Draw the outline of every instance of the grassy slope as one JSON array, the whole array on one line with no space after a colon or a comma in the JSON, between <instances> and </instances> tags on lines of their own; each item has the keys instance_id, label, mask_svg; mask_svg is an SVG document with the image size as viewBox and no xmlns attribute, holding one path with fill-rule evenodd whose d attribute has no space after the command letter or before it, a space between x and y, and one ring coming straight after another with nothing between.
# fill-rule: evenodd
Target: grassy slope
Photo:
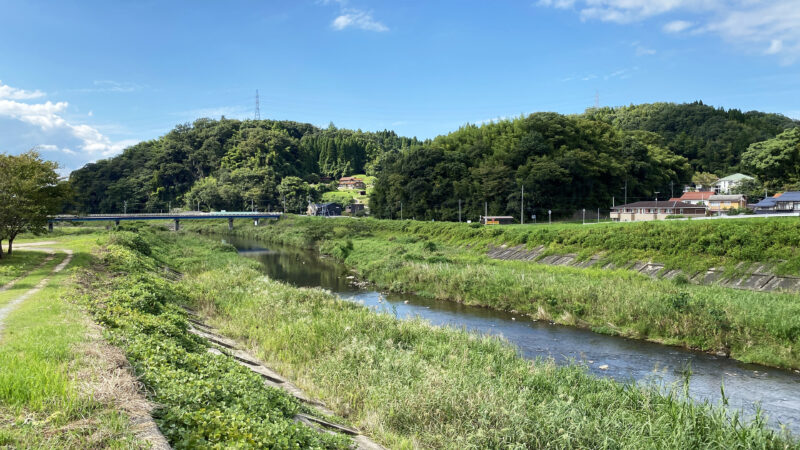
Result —
<instances>
[{"instance_id":1,"label":"grassy slope","mask_svg":"<svg viewBox=\"0 0 800 450\"><path fill-rule=\"evenodd\" d=\"M46 287L23 303L7 317L0 341L0 446L23 448L133 448L141 447L130 431L128 419L113 406L92 398L79 374L91 377L97 363L92 355L82 351L88 340L85 316L77 307L64 301L63 296L70 288L72 271L89 262L89 255L84 251L90 243L72 238L76 255L69 267L53 277ZM51 263L22 280L11 291L17 296L34 286L64 258L62 253Z\"/></svg>"},{"instance_id":2,"label":"grassy slope","mask_svg":"<svg viewBox=\"0 0 800 450\"><path fill-rule=\"evenodd\" d=\"M150 233L142 233L147 239L128 231L110 233L103 241L101 259L80 274L82 289L75 299L87 307L96 321L106 328L113 343L123 348L137 375L159 407L153 414L160 428L174 448L347 448L350 441L343 436L322 434L294 421L292 417L299 412L314 413L293 397L278 389L265 386L261 377L238 364L230 357L208 353L208 342L189 333L186 313L177 305L189 302L187 291L170 279L164 278L162 267L165 261L158 250L163 241Z\"/></svg>"},{"instance_id":3,"label":"grassy slope","mask_svg":"<svg viewBox=\"0 0 800 450\"><path fill-rule=\"evenodd\" d=\"M186 273L181 283L195 296L197 306L228 334L252 345L263 359L271 362L314 394L393 448L517 448L534 447L569 448L784 448L798 445L772 433L759 423L746 425L728 420L724 413L704 405L693 405L674 395L662 395L653 389L629 386L590 376L579 366L559 367L543 361L530 362L520 357L515 348L496 337L481 337L458 330L433 327L421 320L402 321L385 314L378 314L317 289L298 289L261 277L255 262L219 250L219 244L191 235L173 234L163 245L168 260Z\"/></svg>"},{"instance_id":4,"label":"grassy slope","mask_svg":"<svg viewBox=\"0 0 800 450\"><path fill-rule=\"evenodd\" d=\"M615 271L546 266L527 262L491 260L484 255L484 245L493 240L507 240L519 230L474 228L452 224L408 223L369 220L293 218L257 228L240 224L234 232L303 247L320 246L323 252L332 254L357 270L361 276L384 288L524 313L538 319L589 328L600 332L724 353L743 361L790 368L800 368L800 295L763 293L710 286L693 286L665 280L653 280L626 270ZM615 225L605 228L591 228L602 234L615 230L628 234L651 229ZM196 222L188 228L226 232L221 226ZM558 225L553 231L544 230L535 232L560 234L573 228ZM789 226L788 222L778 221L777 227ZM613 240L623 242L620 237L612 235ZM667 228L682 224L666 224Z\"/></svg>"}]
</instances>

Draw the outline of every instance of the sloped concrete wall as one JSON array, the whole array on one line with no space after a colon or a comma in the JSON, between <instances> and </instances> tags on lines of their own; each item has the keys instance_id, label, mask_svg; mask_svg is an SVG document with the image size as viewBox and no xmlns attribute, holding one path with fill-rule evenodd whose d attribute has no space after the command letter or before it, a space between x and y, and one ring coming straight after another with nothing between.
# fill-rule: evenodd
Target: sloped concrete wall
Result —
<instances>
[{"instance_id":1,"label":"sloped concrete wall","mask_svg":"<svg viewBox=\"0 0 800 450\"><path fill-rule=\"evenodd\" d=\"M771 291L800 292L800 277L774 275L766 264L756 264L747 271L747 275L740 277L726 278L723 270L714 268L696 273L686 274L679 270L665 270L665 265L657 262L643 262L637 261L623 267L618 267L611 263L605 264L600 268L607 269L623 268L635 271L654 278L661 278L672 279L683 273L692 283L710 285L714 284L732 288L759 291ZM595 255L585 260L578 260L577 255L573 254L540 256L546 248L540 246L529 250L523 246L510 247L503 245L501 246L490 246L486 255L493 259L530 261L542 264L583 268L598 266L602 259L599 255Z\"/></svg>"}]
</instances>

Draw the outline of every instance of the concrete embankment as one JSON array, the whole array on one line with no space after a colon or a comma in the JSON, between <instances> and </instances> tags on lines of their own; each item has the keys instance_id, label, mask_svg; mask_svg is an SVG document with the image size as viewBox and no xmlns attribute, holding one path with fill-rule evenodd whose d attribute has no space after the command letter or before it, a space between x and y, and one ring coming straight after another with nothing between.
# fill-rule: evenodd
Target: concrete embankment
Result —
<instances>
[{"instance_id":1,"label":"concrete embankment","mask_svg":"<svg viewBox=\"0 0 800 450\"><path fill-rule=\"evenodd\" d=\"M521 246L510 247L505 245L489 247L486 255L493 259L530 261L541 264L576 267L580 268L597 267L605 269L629 269L656 278L672 279L682 274L691 282L697 284L713 284L733 288L760 291L771 291L800 292L800 277L780 275L775 275L767 264L757 263L748 264L742 262L737 268L737 275L729 276L723 269L712 268L694 273L686 273L677 269L667 269L664 264L656 262L646 262L636 261L624 266L619 266L604 260L601 255L595 255L586 259L579 259L576 254L550 254L542 257L546 249L543 245L532 249Z\"/></svg>"}]
</instances>

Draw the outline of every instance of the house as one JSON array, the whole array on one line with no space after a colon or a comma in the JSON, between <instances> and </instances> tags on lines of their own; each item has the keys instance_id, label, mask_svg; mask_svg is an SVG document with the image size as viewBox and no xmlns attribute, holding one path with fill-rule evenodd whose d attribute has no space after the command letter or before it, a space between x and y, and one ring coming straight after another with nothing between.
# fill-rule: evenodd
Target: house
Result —
<instances>
[{"instance_id":1,"label":"house","mask_svg":"<svg viewBox=\"0 0 800 450\"><path fill-rule=\"evenodd\" d=\"M709 198L715 193L708 191L687 191L689 192L684 192L682 196L678 198L673 198L669 201L677 201L691 204L696 205L709 206Z\"/></svg>"},{"instance_id":2,"label":"house","mask_svg":"<svg viewBox=\"0 0 800 450\"><path fill-rule=\"evenodd\" d=\"M366 185L363 180L353 177L343 177L339 179L338 189L365 189Z\"/></svg>"},{"instance_id":3,"label":"house","mask_svg":"<svg viewBox=\"0 0 800 450\"><path fill-rule=\"evenodd\" d=\"M363 214L366 212L366 205L362 203L352 203L354 204L349 204L345 209L345 213L349 214L353 216Z\"/></svg>"},{"instance_id":4,"label":"house","mask_svg":"<svg viewBox=\"0 0 800 450\"><path fill-rule=\"evenodd\" d=\"M755 204L754 209L757 214L784 213L791 213L800 212L800 191L789 191L773 197L768 197Z\"/></svg>"},{"instance_id":5,"label":"house","mask_svg":"<svg viewBox=\"0 0 800 450\"><path fill-rule=\"evenodd\" d=\"M614 221L626 222L635 221L641 221L660 220L665 219L669 216L679 215L687 217L702 217L706 215L707 208L703 205L696 205L684 202L676 201L641 201L613 207L611 211L610 218Z\"/></svg>"},{"instance_id":6,"label":"house","mask_svg":"<svg viewBox=\"0 0 800 450\"><path fill-rule=\"evenodd\" d=\"M513 224L516 220L511 216L481 216L480 223L486 225L502 225Z\"/></svg>"},{"instance_id":7,"label":"house","mask_svg":"<svg viewBox=\"0 0 800 450\"><path fill-rule=\"evenodd\" d=\"M733 188L740 183L745 180L753 180L754 178L750 176L739 173L736 173L720 179L715 183L715 189L716 193L723 194L729 194L732 188Z\"/></svg>"},{"instance_id":8,"label":"house","mask_svg":"<svg viewBox=\"0 0 800 450\"><path fill-rule=\"evenodd\" d=\"M745 196L741 194L735 194L723 195L717 194L709 197L709 211L716 212L728 211L732 209L743 209L747 207L747 201Z\"/></svg>"},{"instance_id":9,"label":"house","mask_svg":"<svg viewBox=\"0 0 800 450\"><path fill-rule=\"evenodd\" d=\"M307 215L312 216L341 216L342 210L340 205L336 203L324 203L318 204L314 203L310 203L307 210Z\"/></svg>"}]
</instances>

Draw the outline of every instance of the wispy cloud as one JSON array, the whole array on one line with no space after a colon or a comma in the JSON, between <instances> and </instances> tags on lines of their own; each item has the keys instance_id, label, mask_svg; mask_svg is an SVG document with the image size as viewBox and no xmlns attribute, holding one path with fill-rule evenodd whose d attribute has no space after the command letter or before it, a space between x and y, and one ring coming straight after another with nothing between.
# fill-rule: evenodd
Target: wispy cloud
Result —
<instances>
[{"instance_id":1,"label":"wispy cloud","mask_svg":"<svg viewBox=\"0 0 800 450\"><path fill-rule=\"evenodd\" d=\"M364 11L352 9L343 10L343 13L334 19L331 25L333 29L340 31L350 27L368 31L383 32L389 31L389 28L382 23L374 19L371 14Z\"/></svg>"},{"instance_id":2,"label":"wispy cloud","mask_svg":"<svg viewBox=\"0 0 800 450\"><path fill-rule=\"evenodd\" d=\"M358 8L351 7L348 0L318 0L317 3L323 5L337 5L339 8L339 15L332 20L331 24L331 28L335 30L340 31L350 28L376 32L386 32L390 30L386 25L373 17L372 13Z\"/></svg>"},{"instance_id":3,"label":"wispy cloud","mask_svg":"<svg viewBox=\"0 0 800 450\"><path fill-rule=\"evenodd\" d=\"M39 90L29 91L12 87L7 85L3 85L0 79L0 99L17 100L25 100L39 98L44 97L45 93Z\"/></svg>"},{"instance_id":4,"label":"wispy cloud","mask_svg":"<svg viewBox=\"0 0 800 450\"><path fill-rule=\"evenodd\" d=\"M91 87L76 89L73 91L80 92L99 92L122 93L126 93L138 91L144 88L145 86L130 82L123 82L111 80L95 80Z\"/></svg>"},{"instance_id":5,"label":"wispy cloud","mask_svg":"<svg viewBox=\"0 0 800 450\"><path fill-rule=\"evenodd\" d=\"M680 15L685 16L662 24L662 31L669 33L680 33L688 31L695 33L712 33L735 45L758 51L765 54L778 55L784 63L791 63L800 58L800 9L796 0L594 0L539 0L537 6L575 10L583 20L596 20L624 24L654 19L667 14L671 16Z\"/></svg>"}]
</instances>

